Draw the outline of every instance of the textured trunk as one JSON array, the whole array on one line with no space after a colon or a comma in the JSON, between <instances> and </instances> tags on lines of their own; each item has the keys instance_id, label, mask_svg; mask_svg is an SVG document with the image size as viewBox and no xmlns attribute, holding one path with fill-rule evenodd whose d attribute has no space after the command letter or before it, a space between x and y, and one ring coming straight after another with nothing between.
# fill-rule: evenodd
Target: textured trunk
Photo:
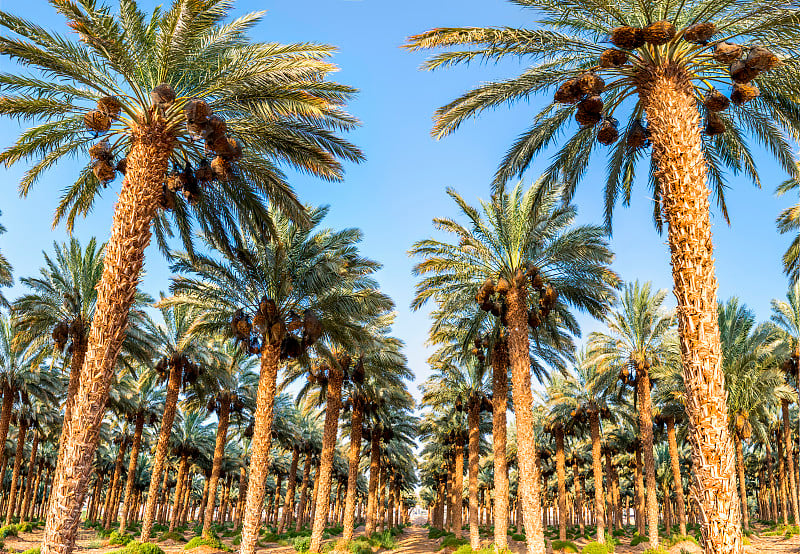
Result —
<instances>
[{"instance_id":1,"label":"textured trunk","mask_svg":"<svg viewBox=\"0 0 800 554\"><path fill-rule=\"evenodd\" d=\"M320 470L318 474L319 486L316 511L312 529L310 552L316 553L321 552L322 538L328 514L331 488L331 474L333 466L338 428L338 422L341 405L341 394L344 375L341 370L332 365L329 371L329 377L327 387L325 418L321 459L320 464Z\"/></svg>"},{"instance_id":2,"label":"textured trunk","mask_svg":"<svg viewBox=\"0 0 800 554\"><path fill-rule=\"evenodd\" d=\"M272 344L265 340L261 357L260 379L258 389L254 431L251 447L250 475L247 493L242 530L240 554L253 554L257 543L264 497L266 478L268 472L276 381L279 364L280 344Z\"/></svg>"},{"instance_id":3,"label":"textured trunk","mask_svg":"<svg viewBox=\"0 0 800 554\"><path fill-rule=\"evenodd\" d=\"M735 446L735 450L737 461L737 469L739 484L739 490L741 505L744 529L749 531L749 518L747 498L743 452L741 437L734 435Z\"/></svg>"},{"instance_id":4,"label":"textured trunk","mask_svg":"<svg viewBox=\"0 0 800 554\"><path fill-rule=\"evenodd\" d=\"M545 545L542 523L542 512L539 487L539 476L536 465L536 447L532 412L533 400L531 391L529 338L526 285L514 285L507 294L509 333L509 352L512 375L512 390L517 424L518 446L518 462L520 478L520 496L529 554L545 554Z\"/></svg>"},{"instance_id":5,"label":"textured trunk","mask_svg":"<svg viewBox=\"0 0 800 554\"><path fill-rule=\"evenodd\" d=\"M33 489L33 484L35 479L34 472L39 441L39 431L35 430L31 448L31 452L28 465L28 472L27 485L24 496L24 500L20 515L21 521L26 521L28 518L28 512L31 502L31 496ZM38 478L38 472L35 477Z\"/></svg>"},{"instance_id":6,"label":"textured trunk","mask_svg":"<svg viewBox=\"0 0 800 554\"><path fill-rule=\"evenodd\" d=\"M174 532L177 525L180 513L181 502L183 494L183 487L188 467L188 455L182 455L180 458L176 480L176 483L173 502L170 519L169 531L170 533Z\"/></svg>"},{"instance_id":7,"label":"textured trunk","mask_svg":"<svg viewBox=\"0 0 800 554\"><path fill-rule=\"evenodd\" d=\"M800 525L800 512L798 498L796 471L793 458L793 446L791 438L789 407L789 402L786 400L782 400L783 432L783 437L786 454L786 471L789 477L787 484L791 503L794 520L794 525Z\"/></svg>"},{"instance_id":8,"label":"textured trunk","mask_svg":"<svg viewBox=\"0 0 800 554\"><path fill-rule=\"evenodd\" d=\"M109 487L107 503L105 507L104 524L104 528L109 529L115 516L116 508L115 499L121 475L126 447L126 441L123 439L120 443L118 454L116 458L112 480Z\"/></svg>"},{"instance_id":9,"label":"textured trunk","mask_svg":"<svg viewBox=\"0 0 800 554\"><path fill-rule=\"evenodd\" d=\"M468 451L469 460L468 465L469 480L468 484L469 490L469 524L470 542L471 548L475 551L480 550L480 533L478 521L478 487L479 453L480 431L479 427L480 421L480 401L475 401L478 400L473 398L469 408L468 417L469 436Z\"/></svg>"},{"instance_id":10,"label":"textured trunk","mask_svg":"<svg viewBox=\"0 0 800 554\"><path fill-rule=\"evenodd\" d=\"M558 492L558 508L559 540L566 540L567 514L566 491L566 473L564 447L564 430L560 425L555 427L556 455L557 484Z\"/></svg>"},{"instance_id":11,"label":"textured trunk","mask_svg":"<svg viewBox=\"0 0 800 554\"><path fill-rule=\"evenodd\" d=\"M773 522L777 524L779 518L778 507L773 468L773 461L772 450L770 444L770 440L765 440L766 455L767 473L770 492L771 513L770 518Z\"/></svg>"},{"instance_id":12,"label":"textured trunk","mask_svg":"<svg viewBox=\"0 0 800 554\"><path fill-rule=\"evenodd\" d=\"M355 522L355 506L357 489L358 469L360 461L363 415L363 408L360 401L353 402L351 418L351 433L349 451L347 488L344 515L342 540L340 544L343 549L353 538Z\"/></svg>"},{"instance_id":13,"label":"textured trunk","mask_svg":"<svg viewBox=\"0 0 800 554\"><path fill-rule=\"evenodd\" d=\"M37 502L38 493L42 480L44 469L44 459L41 459L39 462L35 480L34 482L32 495L28 510L26 514L26 521L36 517L37 509L40 503Z\"/></svg>"},{"instance_id":14,"label":"textured trunk","mask_svg":"<svg viewBox=\"0 0 800 554\"><path fill-rule=\"evenodd\" d=\"M300 497L297 511L295 527L295 531L299 531L301 529L303 522L303 517L306 507L308 495L308 490L310 479L310 474L312 462L312 457L310 453L306 453L305 458L303 474L303 480L301 488Z\"/></svg>"},{"instance_id":15,"label":"textured trunk","mask_svg":"<svg viewBox=\"0 0 800 554\"><path fill-rule=\"evenodd\" d=\"M493 421L494 484L495 488L494 505L494 543L495 553L508 548L507 540L509 503L509 488L506 446L506 421L508 386L508 372L509 362L506 338L500 338L494 343L492 355Z\"/></svg>"},{"instance_id":16,"label":"textured trunk","mask_svg":"<svg viewBox=\"0 0 800 554\"><path fill-rule=\"evenodd\" d=\"M653 147L652 158L655 163L654 178L659 185L664 215L667 222L682 355L687 412L690 422L690 441L692 449L693 472L703 543L708 554L739 553L742 549L739 504L736 499L735 457L727 423L727 395L721 361L721 351L717 311L717 284L714 265L706 163L700 131L701 123L695 95L686 70L674 65L642 72L638 77L639 94L648 122Z\"/></svg>"},{"instance_id":17,"label":"textured trunk","mask_svg":"<svg viewBox=\"0 0 800 554\"><path fill-rule=\"evenodd\" d=\"M599 415L595 410L589 414L591 430L593 469L595 500L595 509L594 509L597 531L597 541L601 543L605 543L605 529L604 506L603 481L600 438Z\"/></svg>"},{"instance_id":18,"label":"textured trunk","mask_svg":"<svg viewBox=\"0 0 800 554\"><path fill-rule=\"evenodd\" d=\"M290 523L292 509L295 495L296 481L296 476L299 459L299 448L295 446L293 450L292 458L290 466L289 478L283 508L283 510L277 532L279 534L283 533L284 528Z\"/></svg>"},{"instance_id":19,"label":"textured trunk","mask_svg":"<svg viewBox=\"0 0 800 554\"><path fill-rule=\"evenodd\" d=\"M0 408L0 445L5 446L11 421L14 398L14 391L5 382L2 389L3 395L3 398L2 408ZM4 474L7 461L4 458L3 469L3 474Z\"/></svg>"},{"instance_id":20,"label":"textured trunk","mask_svg":"<svg viewBox=\"0 0 800 554\"><path fill-rule=\"evenodd\" d=\"M170 363L170 369L165 404L158 441L151 471L151 478L148 495L143 518L140 542L148 542L154 521L162 478L165 473L164 469L169 445L169 439L171 434L176 411L176 407L182 380L182 369Z\"/></svg>"},{"instance_id":21,"label":"textured trunk","mask_svg":"<svg viewBox=\"0 0 800 554\"><path fill-rule=\"evenodd\" d=\"M637 530L641 536L645 534L645 505L644 482L642 467L642 457L641 448L637 446L635 453L635 483L636 505L635 509Z\"/></svg>"},{"instance_id":22,"label":"textured trunk","mask_svg":"<svg viewBox=\"0 0 800 554\"><path fill-rule=\"evenodd\" d=\"M203 523L202 536L206 538L212 538L211 533L214 506L216 501L216 492L227 440L227 433L229 424L230 412L230 403L227 398L220 402L218 417L218 425L213 459L211 476L209 480L209 485L207 502L203 519Z\"/></svg>"},{"instance_id":23,"label":"textured trunk","mask_svg":"<svg viewBox=\"0 0 800 554\"><path fill-rule=\"evenodd\" d=\"M776 442L778 447L778 468L780 483L780 488L781 510L784 525L788 525L788 489L786 475L785 462L783 454L783 441L779 431Z\"/></svg>"},{"instance_id":24,"label":"textured trunk","mask_svg":"<svg viewBox=\"0 0 800 554\"><path fill-rule=\"evenodd\" d=\"M109 240L105 251L103 273L99 284L94 317L87 345L87 353L81 372L76 401L70 419L65 421L66 431L61 463L57 465L51 494L54 501L50 503L40 554L69 554L73 548L104 413L115 362L125 336L129 311L135 296L143 264L145 250L151 239L151 222L155 216L173 145L173 138L164 134L160 121L149 128L138 128L133 139L133 146L127 157L127 172L116 206Z\"/></svg>"},{"instance_id":25,"label":"textured trunk","mask_svg":"<svg viewBox=\"0 0 800 554\"><path fill-rule=\"evenodd\" d=\"M464 457L463 444L459 444L456 450L455 461L455 466L453 494L453 502L454 506L453 515L453 525L456 538L462 538L463 532L463 488L464 466ZM383 502L381 501L380 507L383 508Z\"/></svg>"},{"instance_id":26,"label":"textured trunk","mask_svg":"<svg viewBox=\"0 0 800 554\"><path fill-rule=\"evenodd\" d=\"M686 520L685 503L683 491L682 479L680 471L680 462L678 452L675 428L675 422L673 418L667 418L667 428L668 442L674 486L676 493L677 514L679 522L681 535L686 535Z\"/></svg>"},{"instance_id":27,"label":"textured trunk","mask_svg":"<svg viewBox=\"0 0 800 554\"><path fill-rule=\"evenodd\" d=\"M144 421L144 414L140 412L136 415L135 426L128 469L123 501L122 513L120 521L119 532L124 533L127 528L130 509L131 510L133 490L142 438Z\"/></svg>"},{"instance_id":28,"label":"textured trunk","mask_svg":"<svg viewBox=\"0 0 800 554\"><path fill-rule=\"evenodd\" d=\"M28 422L25 418L21 418L18 430L18 438L16 447L10 491L8 497L6 519L5 525L9 525L14 514L15 502L18 489L18 482L23 459L25 438L28 426Z\"/></svg>"},{"instance_id":29,"label":"textured trunk","mask_svg":"<svg viewBox=\"0 0 800 554\"><path fill-rule=\"evenodd\" d=\"M373 427L371 438L370 471L368 490L367 512L365 526L365 534L368 538L375 530L375 516L377 512L377 494L380 456L380 435Z\"/></svg>"},{"instance_id":30,"label":"textured trunk","mask_svg":"<svg viewBox=\"0 0 800 554\"><path fill-rule=\"evenodd\" d=\"M318 502L318 498L317 493L318 493L320 480L319 477L320 465L321 464L317 463L315 468L314 479L314 483L312 491L311 499L311 503L308 516L307 523L313 523Z\"/></svg>"},{"instance_id":31,"label":"textured trunk","mask_svg":"<svg viewBox=\"0 0 800 554\"><path fill-rule=\"evenodd\" d=\"M240 475L238 488L239 490L239 498L237 503L237 507L235 525L235 529L239 529L242 519L242 513L244 505L244 501L246 496L247 476L245 465L240 468Z\"/></svg>"},{"instance_id":32,"label":"textured trunk","mask_svg":"<svg viewBox=\"0 0 800 554\"><path fill-rule=\"evenodd\" d=\"M585 533L585 526L583 510L584 501L583 480L579 473L579 464L577 455L573 453L573 482L575 489L575 509L577 514L579 530L582 537Z\"/></svg>"},{"instance_id":33,"label":"textured trunk","mask_svg":"<svg viewBox=\"0 0 800 554\"><path fill-rule=\"evenodd\" d=\"M79 388L81 371L85 360L87 345L86 337L82 336L74 337L72 345L73 349L70 365L70 371L64 407L64 415L63 422L69 421L72 416L73 408L75 401L75 396ZM61 462L65 445L67 441L67 435L68 427L65 423L62 427L59 442L59 449L58 453L57 464Z\"/></svg>"},{"instance_id":34,"label":"textured trunk","mask_svg":"<svg viewBox=\"0 0 800 554\"><path fill-rule=\"evenodd\" d=\"M645 479L647 492L646 499L646 505L648 525L649 548L657 548L659 540L658 523L658 515L657 486L655 474L655 464L653 446L653 434L651 388L649 374L649 363L640 363L637 369L637 392L639 396L639 404L638 408L640 433L642 443Z\"/></svg>"}]
</instances>

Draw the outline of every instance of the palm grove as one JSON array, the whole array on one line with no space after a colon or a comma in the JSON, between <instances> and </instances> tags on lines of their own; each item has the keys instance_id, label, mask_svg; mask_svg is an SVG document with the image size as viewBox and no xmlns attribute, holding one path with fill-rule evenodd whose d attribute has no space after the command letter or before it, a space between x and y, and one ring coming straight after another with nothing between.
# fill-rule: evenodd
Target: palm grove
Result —
<instances>
[{"instance_id":1,"label":"palm grove","mask_svg":"<svg viewBox=\"0 0 800 554\"><path fill-rule=\"evenodd\" d=\"M230 18L231 4L217 0L181 0L147 15L131 0L111 9L90 0L51 0L71 34L57 34L10 13L0 12L0 50L18 70L0 75L0 112L30 125L0 155L4 165L28 164L18 188L24 197L61 158L78 157L87 163L59 199L53 223L72 230L105 189L121 181L108 243L56 242L37 276L20 278L23 290L0 320L2 391L0 436L14 445L2 458L11 476L3 495L6 523L45 520L41 554L72 552L82 519L120 542L176 539L193 522L199 543L220 547L218 533L230 529L242 554L264 543L299 534L298 549L319 552L333 533L340 549L366 548L375 531L404 524L416 499L415 436L423 438L419 499L428 506L431 526L452 529L457 541L467 524L471 550L479 550L489 521L495 550L507 549L509 529L535 553L545 552L545 536L592 532L602 545L631 523L653 549L660 545L659 525L682 536L696 528L707 552L739 552L751 517L800 525L792 407L798 367L798 289L773 305L773 322L759 325L744 304L717 301L708 205L711 192L725 217L725 169L760 182L750 141L763 144L790 176L779 193L798 189L790 141L800 132L797 110L797 9L783 1L559 2L516 0L538 19L535 28L442 28L409 38L408 49L446 48L425 63L428 69L510 56L531 61L520 77L482 85L436 111L434 135L442 138L485 109L546 92L548 104L509 149L492 182L492 198L477 207L450 190L463 220L437 219L434 226L455 240L423 239L411 248L420 280L412 307L432 306L430 377L422 387L423 417L415 420L402 342L391 335L394 305L374 280L380 264L359 253L360 230L325 228L326 207L304 206L289 184L287 169L334 181L343 179L343 164L363 161L362 152L340 135L359 124L344 108L356 90L330 80L332 46L254 42L248 35L263 13ZM666 292L638 282L624 285L612 269L608 235L616 201L630 201L635 172L648 155L655 225L667 228L678 308L665 310ZM599 143L609 149L605 226L577 225L571 198ZM138 289L146 249L153 237L174 273L169 290L153 297ZM566 130L571 132L542 177L530 186L506 186ZM577 311L602 319L609 327L576 352ZM781 233L797 229L796 206L778 218ZM13 284L11 265L0 255L0 285ZM789 274L797 272L796 243L784 259ZM546 389L535 399L532 376ZM367 539L354 539L362 521Z\"/></svg>"}]
</instances>

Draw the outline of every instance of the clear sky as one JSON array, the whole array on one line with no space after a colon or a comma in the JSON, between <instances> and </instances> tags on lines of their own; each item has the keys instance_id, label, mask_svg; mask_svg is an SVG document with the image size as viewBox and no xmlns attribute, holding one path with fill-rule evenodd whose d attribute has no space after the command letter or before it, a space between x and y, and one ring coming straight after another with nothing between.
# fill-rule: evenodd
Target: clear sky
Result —
<instances>
[{"instance_id":1,"label":"clear sky","mask_svg":"<svg viewBox=\"0 0 800 554\"><path fill-rule=\"evenodd\" d=\"M509 62L499 67L482 65L429 73L418 70L425 54L411 54L399 47L407 36L438 26L534 25L536 14L502 0L285 0L264 2L238 0L235 13L266 9L267 13L252 35L257 41L322 42L340 47L335 60L342 70L332 77L361 91L349 108L364 124L347 136L366 152L366 163L348 166L345 182L332 184L297 174L291 180L304 203L332 205L326 224L333 227L360 227L364 232L363 253L385 265L377 278L397 304L396 335L406 342L410 365L420 384L427 375L425 339L428 326L427 313L408 309L414 291L413 262L406 254L414 242L432 233L432 217L457 215L444 189L451 185L472 203L489 196L489 181L503 152L546 100L537 98L509 109L501 109L464 124L457 134L437 142L429 136L433 110L479 82L516 75L523 65ZM775 199L774 188L785 177L764 151L758 151L764 189L758 190L742 177L730 176L727 199L733 226L728 227L716 212L713 216L720 298L737 295L763 319L769 317L769 300L784 296L787 284L779 260L789 241L775 232L774 219L790 199ZM66 239L64 226L52 229L51 220L61 189L69 183L84 160L66 161L40 181L28 198L19 200L16 187L24 168L0 169L2 222L9 231L0 237L0 248L13 264L16 277L36 274L40 266L42 250L50 251L52 242ZM666 239L655 232L651 222L651 205L645 181L636 190L631 207L616 211L612 249L617 253L614 268L625 280L651 280L659 287L672 287ZM601 222L605 159L597 156L576 197L581 222ZM119 189L119 178L107 191L90 216L77 224L76 235L85 242L91 235L107 240L114 201ZM64 32L63 22L45 0L0 0L0 8ZM169 286L168 266L155 248L148 249L143 289L154 295ZM5 120L0 127L0 148L8 146L20 129L16 123ZM532 165L525 181L533 180L549 161L547 152ZM585 316L581 319L584 335L601 325ZM0 71L15 71L14 65L0 58ZM157 2L141 0L139 4L149 11ZM8 295L11 299L22 291L18 286Z\"/></svg>"}]
</instances>

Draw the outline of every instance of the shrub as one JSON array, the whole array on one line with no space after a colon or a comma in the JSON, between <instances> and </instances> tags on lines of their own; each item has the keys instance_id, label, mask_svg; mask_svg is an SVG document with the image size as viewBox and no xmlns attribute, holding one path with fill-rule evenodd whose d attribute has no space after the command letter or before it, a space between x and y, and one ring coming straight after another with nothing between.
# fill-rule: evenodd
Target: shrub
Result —
<instances>
[{"instance_id":1,"label":"shrub","mask_svg":"<svg viewBox=\"0 0 800 554\"><path fill-rule=\"evenodd\" d=\"M115 530L110 533L109 538L109 545L126 545L133 540L132 536L126 533L121 534Z\"/></svg>"},{"instance_id":2,"label":"shrub","mask_svg":"<svg viewBox=\"0 0 800 554\"><path fill-rule=\"evenodd\" d=\"M183 542L187 542L181 533L175 532L166 532L161 535L157 540L157 542L162 542L168 540Z\"/></svg>"},{"instance_id":3,"label":"shrub","mask_svg":"<svg viewBox=\"0 0 800 554\"><path fill-rule=\"evenodd\" d=\"M554 540L550 543L554 552L559 551L564 552L577 553L579 552L577 546L573 543L569 541Z\"/></svg>"},{"instance_id":4,"label":"shrub","mask_svg":"<svg viewBox=\"0 0 800 554\"><path fill-rule=\"evenodd\" d=\"M309 550L311 543L311 537L296 537L293 542L293 546L296 552L306 552Z\"/></svg>"},{"instance_id":5,"label":"shrub","mask_svg":"<svg viewBox=\"0 0 800 554\"><path fill-rule=\"evenodd\" d=\"M440 538L449 534L447 531L433 527L431 527L428 532L428 538L431 539L436 539Z\"/></svg>"},{"instance_id":6,"label":"shrub","mask_svg":"<svg viewBox=\"0 0 800 554\"><path fill-rule=\"evenodd\" d=\"M0 527L0 539L3 539L9 536L18 536L18 529L16 525L11 524L6 526Z\"/></svg>"},{"instance_id":7,"label":"shrub","mask_svg":"<svg viewBox=\"0 0 800 554\"><path fill-rule=\"evenodd\" d=\"M29 522L25 522L25 523L20 524L16 527L18 527L18 532L30 532L33 530L33 526L34 525Z\"/></svg>"},{"instance_id":8,"label":"shrub","mask_svg":"<svg viewBox=\"0 0 800 554\"><path fill-rule=\"evenodd\" d=\"M526 541L526 536L523 534L517 533L515 533L511 535L511 539L515 541L522 542Z\"/></svg>"},{"instance_id":9,"label":"shrub","mask_svg":"<svg viewBox=\"0 0 800 554\"><path fill-rule=\"evenodd\" d=\"M631 541L630 546L636 546L644 542L649 542L649 538L641 535L635 534Z\"/></svg>"},{"instance_id":10,"label":"shrub","mask_svg":"<svg viewBox=\"0 0 800 554\"><path fill-rule=\"evenodd\" d=\"M87 549L91 550L95 549L99 549L103 547L103 542L99 540L92 540L94 541L90 541L86 547Z\"/></svg>"},{"instance_id":11,"label":"shrub","mask_svg":"<svg viewBox=\"0 0 800 554\"><path fill-rule=\"evenodd\" d=\"M36 547L32 548L22 552L21 554L40 554L40 547Z\"/></svg>"},{"instance_id":12,"label":"shrub","mask_svg":"<svg viewBox=\"0 0 800 554\"><path fill-rule=\"evenodd\" d=\"M654 548L646 549L643 554L668 554L668 551L660 547L658 547Z\"/></svg>"},{"instance_id":13,"label":"shrub","mask_svg":"<svg viewBox=\"0 0 800 554\"><path fill-rule=\"evenodd\" d=\"M161 549L158 545L151 543L141 543L132 539L126 546L115 554L165 554L163 549Z\"/></svg>"},{"instance_id":14,"label":"shrub","mask_svg":"<svg viewBox=\"0 0 800 554\"><path fill-rule=\"evenodd\" d=\"M381 533L379 532L375 532L370 536L369 541L370 545L379 547L385 549L393 549L397 547L397 544L391 531L392 530L386 530Z\"/></svg>"},{"instance_id":15,"label":"shrub","mask_svg":"<svg viewBox=\"0 0 800 554\"><path fill-rule=\"evenodd\" d=\"M457 548L463 545L468 543L467 539L463 538L459 539L452 535L448 535L450 536L445 537L440 545L439 550L446 548L451 547Z\"/></svg>"},{"instance_id":16,"label":"shrub","mask_svg":"<svg viewBox=\"0 0 800 554\"><path fill-rule=\"evenodd\" d=\"M608 554L609 551L606 545L595 541L589 543L584 546L581 552L583 554Z\"/></svg>"},{"instance_id":17,"label":"shrub","mask_svg":"<svg viewBox=\"0 0 800 554\"><path fill-rule=\"evenodd\" d=\"M208 546L217 550L230 551L230 549L222 543L219 539L215 538L204 538L200 536L196 536L191 539L184 547L185 550L190 550L202 546Z\"/></svg>"},{"instance_id":18,"label":"shrub","mask_svg":"<svg viewBox=\"0 0 800 554\"><path fill-rule=\"evenodd\" d=\"M266 543L275 543L281 537L275 533L271 532L267 532L262 538L262 540ZM238 534L239 541L238 545L241 541L241 536L242 535Z\"/></svg>"},{"instance_id":19,"label":"shrub","mask_svg":"<svg viewBox=\"0 0 800 554\"><path fill-rule=\"evenodd\" d=\"M747 536L743 536L743 545L751 545L751 541L749 537Z\"/></svg>"},{"instance_id":20,"label":"shrub","mask_svg":"<svg viewBox=\"0 0 800 554\"><path fill-rule=\"evenodd\" d=\"M623 529L617 529L612 532L612 536L614 537L618 537L626 535L625 534L625 530Z\"/></svg>"}]
</instances>

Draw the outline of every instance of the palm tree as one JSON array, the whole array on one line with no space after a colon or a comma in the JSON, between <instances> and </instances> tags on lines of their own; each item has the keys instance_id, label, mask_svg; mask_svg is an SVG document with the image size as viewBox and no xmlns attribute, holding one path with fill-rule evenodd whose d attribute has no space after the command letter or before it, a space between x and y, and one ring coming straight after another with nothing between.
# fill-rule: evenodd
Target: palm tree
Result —
<instances>
[{"instance_id":1,"label":"palm tree","mask_svg":"<svg viewBox=\"0 0 800 554\"><path fill-rule=\"evenodd\" d=\"M591 440L595 501L595 515L597 530L597 542L605 543L605 525L602 462L601 457L601 418L611 418L610 399L614 391L614 385L617 375L597 364L589 362L584 356L579 356L575 369L566 375L554 375L548 388L549 397L547 402L550 418L571 421L575 424L584 425L588 424Z\"/></svg>"},{"instance_id":2,"label":"palm tree","mask_svg":"<svg viewBox=\"0 0 800 554\"><path fill-rule=\"evenodd\" d=\"M800 202L782 211L777 220L777 228L781 234L791 233L795 234L789 247L783 257L784 269L787 275L796 283L800 277ZM794 178L786 181L777 187L777 194L780 196L791 194L797 195L797 192L800 187L800 180Z\"/></svg>"},{"instance_id":3,"label":"palm tree","mask_svg":"<svg viewBox=\"0 0 800 554\"><path fill-rule=\"evenodd\" d=\"M178 467L173 505L170 521L169 532L174 532L182 507L181 503L185 492L184 486L189 468L193 460L199 457L204 453L211 451L212 439L212 430L202 410L193 410L189 406L185 406L179 419L179 423L170 438L170 447L172 452L178 459ZM209 488L209 496L213 492Z\"/></svg>"},{"instance_id":4,"label":"palm tree","mask_svg":"<svg viewBox=\"0 0 800 554\"><path fill-rule=\"evenodd\" d=\"M42 349L53 343L54 353L63 353L70 358L69 378L64 406L64 421L70 420L88 344L89 326L94 316L98 293L104 265L103 246L99 246L93 237L84 248L77 239L73 238L67 243L53 243L53 256L43 253L44 263L37 277L23 277L19 281L31 291L14 301L13 310L19 330L19 339L31 348ZM147 339L143 335L144 305L152 302L152 298L137 291L128 319L128 324L120 351L124 360L131 357L144 361L149 358ZM60 453L66 444L68 425L63 425L59 446Z\"/></svg>"},{"instance_id":5,"label":"palm tree","mask_svg":"<svg viewBox=\"0 0 800 554\"><path fill-rule=\"evenodd\" d=\"M207 366L198 384L189 395L188 405L199 407L204 404L210 414L217 413L217 431L212 466L212 471L208 486L208 497L203 518L202 537L211 538L211 527L218 482L225 450L231 416L241 417L243 412L254 403L259 378L254 371L257 359L250 357L249 353L238 345L228 342L216 344L210 349Z\"/></svg>"},{"instance_id":6,"label":"palm tree","mask_svg":"<svg viewBox=\"0 0 800 554\"><path fill-rule=\"evenodd\" d=\"M134 487L145 424L154 425L163 411L164 390L159 381L158 374L150 368L144 370L145 366L141 366L138 378L134 378L131 374L126 374L118 383L112 392L112 397L117 396L116 403L122 407L128 422L134 425L129 462L123 499L122 511L119 528L120 533L126 532L130 512L132 508Z\"/></svg>"},{"instance_id":7,"label":"palm tree","mask_svg":"<svg viewBox=\"0 0 800 554\"><path fill-rule=\"evenodd\" d=\"M749 439L754 432L766 441L768 433L762 424L771 409L781 403L782 398L791 397L792 389L786 385L779 369L774 368L772 335L769 325L756 327L754 314L736 298L731 298L724 304L719 305L720 328L724 370L728 389L729 425L735 444L738 479L744 529L750 529L742 442Z\"/></svg>"},{"instance_id":8,"label":"palm tree","mask_svg":"<svg viewBox=\"0 0 800 554\"><path fill-rule=\"evenodd\" d=\"M535 116L533 124L515 140L496 171L495 187L524 172L537 155L568 131L573 134L560 148L544 175L547 183L567 183L568 198L585 174L597 141L610 146L605 202L608 226L618 199L628 204L637 166L649 169L656 226L667 223L687 392L695 480L704 516L702 530L707 549L738 550L741 533L736 504L733 445L727 431L727 410L716 315L716 290L709 206L710 184L724 217L728 216L724 200L725 169L746 174L758 185L760 179L747 135L768 146L782 168L794 178L798 174L789 137L800 135L800 116L791 107L798 90L794 49L800 37L794 4L789 0L705 0L604 3L591 2L563 3L546 0L513 0L525 8L536 10L541 24L530 28L440 28L409 38L409 49L452 47L457 50L440 53L425 64L429 70L475 61L532 60L521 75L502 81L488 82L438 109L433 134L438 138L455 131L464 121L500 104L523 102L560 84L554 99ZM648 144L653 145L649 163L639 164ZM726 87L733 80L730 100L714 87ZM608 36L615 48L597 42ZM621 129L615 119L627 113ZM581 128L570 126L573 113ZM719 475L728 477L720 491Z\"/></svg>"},{"instance_id":9,"label":"palm tree","mask_svg":"<svg viewBox=\"0 0 800 554\"><path fill-rule=\"evenodd\" d=\"M415 274L422 275L412 307L417 309L430 299L438 300L441 311L459 311L459 304L452 310L446 300L450 296L460 302L466 297L478 299L484 309L494 312L508 331L508 344L514 405L519 433L518 440L522 501L527 538L532 552L544 552L539 486L535 478L535 441L530 431L532 423L531 365L529 327L557 328L561 325L577 333L578 327L567 305L600 316L610 302L617 277L608 267L611 257L601 228L589 225L573 226L575 207L561 203L563 189L538 182L524 191L521 185L507 192L501 184L491 202L482 202L479 210L469 205L453 190L448 191L469 223L465 226L449 219L435 219L437 229L453 234L459 240L454 243L430 239L415 243L412 253L424 259L415 268ZM550 313L559 324L550 323Z\"/></svg>"},{"instance_id":10,"label":"palm tree","mask_svg":"<svg viewBox=\"0 0 800 554\"><path fill-rule=\"evenodd\" d=\"M328 210L324 208L307 209L310 225L299 225L277 209L270 212L275 241L261 233L242 232L232 237L233 247L229 248L215 235L206 235L206 243L212 254L192 257L177 253L173 270L183 276L176 277L171 288L176 295L170 302L190 305L202 314L194 329L196 333L231 335L253 354L260 354L260 378L257 397L248 493L244 514L242 534L242 554L252 554L255 547L268 467L273 407L278 367L284 362L300 356L320 338L325 337L338 344L350 344L361 329L361 317L389 308L388 298L377 292L371 274L379 268L378 264L359 255L356 246L361 239L361 232L355 228L336 231L319 227Z\"/></svg>"},{"instance_id":11,"label":"palm tree","mask_svg":"<svg viewBox=\"0 0 800 554\"><path fill-rule=\"evenodd\" d=\"M666 290L652 291L650 282L641 284L637 281L626 285L621 296L619 306L606 319L609 333L595 332L590 336L591 362L603 365L605 370L620 376L624 384L630 384L634 387L638 402L639 428L642 445L647 493L647 507L648 535L651 547L657 548L659 540L658 522L659 516L655 470L650 368L666 356L671 345L666 339L674 324L674 317L662 307L667 294Z\"/></svg>"},{"instance_id":12,"label":"palm tree","mask_svg":"<svg viewBox=\"0 0 800 554\"><path fill-rule=\"evenodd\" d=\"M7 287L13 285L13 278L11 265L2 253L0 253L0 287ZM0 293L0 307L8 307L9 303L2 293ZM0 235L6 232L6 228L0 223ZM0 211L0 215L2 215L2 211Z\"/></svg>"},{"instance_id":13,"label":"palm tree","mask_svg":"<svg viewBox=\"0 0 800 554\"><path fill-rule=\"evenodd\" d=\"M3 11L0 23L8 31L0 43L0 52L24 66L32 67L32 74L10 74L0 113L36 123L0 155L0 160L8 166L23 161L34 161L19 185L25 195L44 171L65 157L89 153L94 161L62 196L55 218L72 228L75 218L90 212L100 189L114 179L117 168L126 175L115 210L86 358L85 384L81 384L80 420L69 424L70 438L55 483L60 501L52 503L42 547L45 553L72 548L93 454L116 359L152 232L164 251L171 232L170 218L160 208L171 210L178 233L187 244L192 238L192 218L202 230L222 233L236 223L264 225L268 218L266 198L300 221L306 221L302 209L278 165L284 164L333 181L342 178L341 160L359 161L359 150L337 136L336 130L352 128L356 123L341 107L354 91L325 79L336 67L327 61L333 49L325 45L255 43L245 33L260 21L262 13L248 14L227 23L232 5L219 1L174 0L171 7L146 16L132 0L124 2L117 17L109 9L90 0L68 0L53 4L80 40L45 31L38 25ZM165 189L171 162L183 169L174 173ZM204 158L208 150L218 155L210 165ZM105 133L107 139L89 148L97 135ZM182 189L185 200L175 197L174 189Z\"/></svg>"},{"instance_id":14,"label":"palm tree","mask_svg":"<svg viewBox=\"0 0 800 554\"><path fill-rule=\"evenodd\" d=\"M481 413L492 411L488 367L476 358L462 364L451 358L446 349L439 349L429 360L434 371L422 386L422 403L440 411L446 412L453 409L467 415L466 428L468 435L468 455L469 527L471 548L476 551L480 549L480 540L478 518L478 476L481 440L482 435L488 430ZM461 443L458 448L464 448Z\"/></svg>"},{"instance_id":15,"label":"palm tree","mask_svg":"<svg viewBox=\"0 0 800 554\"><path fill-rule=\"evenodd\" d=\"M141 532L141 541L146 542L150 537L166 458L179 396L181 390L195 383L205 367L208 351L205 345L200 343L191 331L198 320L198 314L191 306L178 304L165 305L163 296L159 311L164 324L158 324L148 318L146 325L148 333L152 338L153 353L158 360L154 368L160 382L166 382L166 394L158 440L151 468L151 481L144 513Z\"/></svg>"}]
</instances>

